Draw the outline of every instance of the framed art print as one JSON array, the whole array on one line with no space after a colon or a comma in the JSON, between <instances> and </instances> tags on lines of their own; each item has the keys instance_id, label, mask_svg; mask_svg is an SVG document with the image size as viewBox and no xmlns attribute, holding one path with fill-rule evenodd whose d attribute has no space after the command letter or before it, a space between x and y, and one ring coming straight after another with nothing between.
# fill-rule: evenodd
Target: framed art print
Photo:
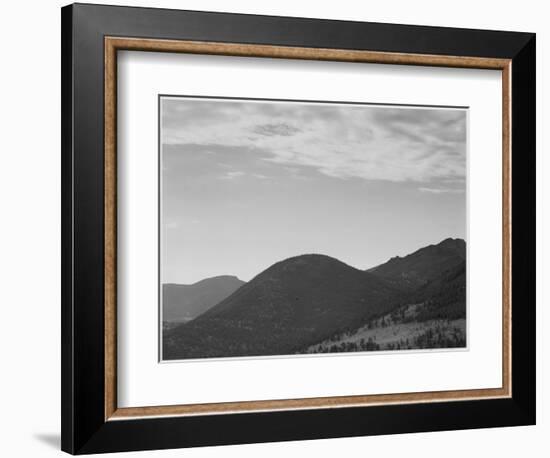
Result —
<instances>
[{"instance_id":1,"label":"framed art print","mask_svg":"<svg viewBox=\"0 0 550 458\"><path fill-rule=\"evenodd\" d=\"M160 95L160 213L159 238L161 339L159 361L265 356L317 355L331 353L466 348L466 181L467 109L461 108L309 102L253 99L227 99ZM439 232L436 242L403 257L383 257L408 238L412 247L427 239L426 231ZM432 170L434 161L446 165ZM378 264L377 255L386 262ZM402 224L409 226L404 235Z\"/></svg>"},{"instance_id":2,"label":"framed art print","mask_svg":"<svg viewBox=\"0 0 550 458\"><path fill-rule=\"evenodd\" d=\"M533 34L91 5L72 5L62 9L63 157L62 449L73 454L533 424L535 420L535 122L535 38Z\"/></svg>"}]
</instances>

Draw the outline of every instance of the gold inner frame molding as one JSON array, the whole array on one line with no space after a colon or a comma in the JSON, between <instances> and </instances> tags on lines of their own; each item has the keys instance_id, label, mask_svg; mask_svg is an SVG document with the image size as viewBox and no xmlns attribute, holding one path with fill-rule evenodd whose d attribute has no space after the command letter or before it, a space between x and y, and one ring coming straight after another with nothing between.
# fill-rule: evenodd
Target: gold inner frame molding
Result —
<instances>
[{"instance_id":1,"label":"gold inner frame molding","mask_svg":"<svg viewBox=\"0 0 550 458\"><path fill-rule=\"evenodd\" d=\"M511 325L511 131L511 60L489 58L378 52L358 50L327 49L245 44L111 37L105 37L104 42L104 205L105 227L104 231L105 355L105 386L104 409L106 421L135 419L146 417L220 414L265 411L370 406L375 405L470 400L511 397L511 346L512 342ZM117 242L117 58L118 50L254 57L408 65L488 69L500 70L502 75L502 260L503 287L502 292L502 387L498 388L369 395L364 395L236 402L119 408L117 402L117 256L116 252Z\"/></svg>"}]
</instances>

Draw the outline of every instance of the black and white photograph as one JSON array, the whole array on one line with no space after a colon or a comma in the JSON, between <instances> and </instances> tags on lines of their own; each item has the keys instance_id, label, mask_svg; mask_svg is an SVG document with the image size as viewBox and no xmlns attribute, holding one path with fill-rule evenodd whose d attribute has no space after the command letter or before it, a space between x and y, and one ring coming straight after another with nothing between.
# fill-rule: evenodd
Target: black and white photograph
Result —
<instances>
[{"instance_id":1,"label":"black and white photograph","mask_svg":"<svg viewBox=\"0 0 550 458\"><path fill-rule=\"evenodd\" d=\"M294 355L305 354L450 349L464 349L467 345L466 173L468 108L462 107L436 107L174 96L159 96L160 254L161 360Z\"/></svg>"}]
</instances>

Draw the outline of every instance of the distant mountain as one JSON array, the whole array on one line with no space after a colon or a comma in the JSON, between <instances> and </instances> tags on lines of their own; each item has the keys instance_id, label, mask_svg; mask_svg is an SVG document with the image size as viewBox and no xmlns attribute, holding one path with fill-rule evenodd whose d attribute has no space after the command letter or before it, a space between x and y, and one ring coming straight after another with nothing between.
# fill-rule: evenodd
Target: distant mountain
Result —
<instances>
[{"instance_id":1,"label":"distant mountain","mask_svg":"<svg viewBox=\"0 0 550 458\"><path fill-rule=\"evenodd\" d=\"M168 322L188 321L195 318L220 302L246 283L234 276L226 275L205 279L191 285L171 284L162 284L163 321Z\"/></svg>"},{"instance_id":2,"label":"distant mountain","mask_svg":"<svg viewBox=\"0 0 550 458\"><path fill-rule=\"evenodd\" d=\"M466 245L464 240L448 238L436 245L430 245L420 249L404 257L397 256L392 258L387 262L376 267L366 270L369 272L396 285L412 289L425 285L434 280L443 273L452 269L456 268L464 263L466 258Z\"/></svg>"},{"instance_id":3,"label":"distant mountain","mask_svg":"<svg viewBox=\"0 0 550 458\"><path fill-rule=\"evenodd\" d=\"M345 329L378 314L384 313L395 306L395 302L403 299L399 290L390 283L370 273L356 269L328 256L311 254L289 258L270 267L217 305L189 323L182 324L164 334L163 358L167 359L290 354L327 337L340 329Z\"/></svg>"}]
</instances>

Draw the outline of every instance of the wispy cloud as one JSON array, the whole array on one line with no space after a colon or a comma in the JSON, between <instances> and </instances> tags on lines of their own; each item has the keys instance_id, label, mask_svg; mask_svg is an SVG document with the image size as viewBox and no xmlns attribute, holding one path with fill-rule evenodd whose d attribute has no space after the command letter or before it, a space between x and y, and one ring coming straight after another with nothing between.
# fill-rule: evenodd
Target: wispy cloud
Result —
<instances>
[{"instance_id":1,"label":"wispy cloud","mask_svg":"<svg viewBox=\"0 0 550 458\"><path fill-rule=\"evenodd\" d=\"M438 194L443 194L447 193L458 194L464 193L465 191L464 189L448 188L437 188L419 187L418 190L425 193Z\"/></svg>"},{"instance_id":2,"label":"wispy cloud","mask_svg":"<svg viewBox=\"0 0 550 458\"><path fill-rule=\"evenodd\" d=\"M300 129L291 125L283 123L278 123L276 124L272 123L270 124L262 124L254 127L252 131L257 134L265 136L292 136L302 131Z\"/></svg>"},{"instance_id":3,"label":"wispy cloud","mask_svg":"<svg viewBox=\"0 0 550 458\"><path fill-rule=\"evenodd\" d=\"M241 171L229 171L223 174L221 178L223 179L230 180L241 177L245 175L245 173Z\"/></svg>"},{"instance_id":4,"label":"wispy cloud","mask_svg":"<svg viewBox=\"0 0 550 458\"><path fill-rule=\"evenodd\" d=\"M233 147L256 151L264 161L289 167L310 167L327 176L343 179L352 178L401 182L408 181L423 183L452 180L463 184L465 174L466 146L466 111L460 110L402 108L358 105L223 101L176 98L163 100L162 113L162 143L168 145L186 144ZM243 176L244 172L232 171L224 175L225 180ZM425 185L422 192L453 192Z\"/></svg>"}]
</instances>

